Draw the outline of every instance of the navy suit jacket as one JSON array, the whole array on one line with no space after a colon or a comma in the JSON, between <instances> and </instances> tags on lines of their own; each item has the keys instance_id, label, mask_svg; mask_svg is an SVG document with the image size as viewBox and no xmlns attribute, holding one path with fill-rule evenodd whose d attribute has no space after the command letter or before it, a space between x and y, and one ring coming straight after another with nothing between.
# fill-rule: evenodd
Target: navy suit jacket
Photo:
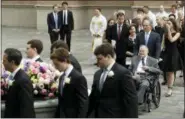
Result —
<instances>
[{"instance_id":1,"label":"navy suit jacket","mask_svg":"<svg viewBox=\"0 0 185 119\"><path fill-rule=\"evenodd\" d=\"M148 55L154 58L158 59L160 57L161 49L161 38L159 34L152 31L151 31L148 41L148 42L147 46L149 50L149 54ZM139 47L142 45L145 45L145 32L140 32L142 33L139 33L136 37L135 53L135 55L137 55L139 51Z\"/></svg>"},{"instance_id":2,"label":"navy suit jacket","mask_svg":"<svg viewBox=\"0 0 185 119\"><path fill-rule=\"evenodd\" d=\"M55 22L53 14L53 12L52 12L48 14L47 18L48 32L49 33L51 33L54 28L55 30ZM61 17L59 13L58 14L58 29L61 29Z\"/></svg>"}]
</instances>

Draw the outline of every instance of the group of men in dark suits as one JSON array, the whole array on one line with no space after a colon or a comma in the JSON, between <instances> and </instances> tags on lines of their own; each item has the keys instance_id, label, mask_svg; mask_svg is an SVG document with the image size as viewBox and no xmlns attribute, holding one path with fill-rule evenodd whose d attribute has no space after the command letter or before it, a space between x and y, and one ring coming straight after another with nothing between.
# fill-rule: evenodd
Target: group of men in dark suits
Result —
<instances>
[{"instance_id":1,"label":"group of men in dark suits","mask_svg":"<svg viewBox=\"0 0 185 119\"><path fill-rule=\"evenodd\" d=\"M71 35L72 31L74 28L74 22L73 15L72 11L68 10L68 4L67 2L63 2L62 5L63 8L60 12L59 5L54 5L53 8L53 12L49 13L47 17L48 31L48 32L50 36L51 45L54 41L55 41L59 39L59 35L60 36L60 40L65 40L66 37L66 42L69 48L69 52L71 48Z\"/></svg>"},{"instance_id":2,"label":"group of men in dark suits","mask_svg":"<svg viewBox=\"0 0 185 119\"><path fill-rule=\"evenodd\" d=\"M121 12L117 14L117 19L118 23L114 24L116 25L111 26L109 34L107 34L108 38L109 42L110 41L114 40L116 43L115 47L116 57L116 62L124 66L125 66L126 60L127 43L126 43L129 36L129 26L124 23L125 15L125 14ZM139 47L142 45L146 45L148 47L149 51L149 56L159 59L161 51L161 38L159 34L153 31L152 22L147 18L142 21L142 27L143 27L137 35L135 41L134 50L134 54L137 55L139 51Z\"/></svg>"},{"instance_id":3,"label":"group of men in dark suits","mask_svg":"<svg viewBox=\"0 0 185 119\"><path fill-rule=\"evenodd\" d=\"M50 57L56 69L57 69L62 73L59 79L58 96L59 101L56 112L55 117L62 118L72 118L99 117L114 117L127 118L131 117L136 118L138 117L138 108L137 95L135 85L132 78L131 73L127 69L120 65L115 62L114 58L114 50L110 44L104 44L96 48L95 53L99 65L101 69L95 73L93 82L92 91L89 97L88 96L87 80L81 72L81 67L77 65L74 56L71 55L67 49L67 45L62 41L57 41L51 46L52 51ZM5 50L3 58L3 62L5 69L11 72L13 76L12 80L14 81L13 85L9 89L9 90L6 102L5 112L5 116L10 118L17 117L17 118L26 117L34 118L35 117L33 93L33 87L29 78L27 74L22 70L19 67L22 57L21 52L16 49L9 48Z\"/></svg>"}]
</instances>

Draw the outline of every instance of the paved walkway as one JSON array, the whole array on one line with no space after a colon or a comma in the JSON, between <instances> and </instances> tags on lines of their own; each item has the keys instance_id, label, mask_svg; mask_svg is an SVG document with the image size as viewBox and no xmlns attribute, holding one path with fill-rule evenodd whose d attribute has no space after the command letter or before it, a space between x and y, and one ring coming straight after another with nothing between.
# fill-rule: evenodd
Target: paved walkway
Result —
<instances>
[{"instance_id":1,"label":"paved walkway","mask_svg":"<svg viewBox=\"0 0 185 119\"><path fill-rule=\"evenodd\" d=\"M28 40L35 39L39 39L43 41L44 45L44 50L42 54L41 55L44 61L49 62L50 62L49 56L50 50L50 42L48 34L46 31L38 31L33 29L29 29L9 28L2 28L2 51L7 48L10 47L17 48L22 51L22 52L25 57L26 44ZM162 87L162 96L161 103L159 108L154 110L150 113L142 113L139 118L181 118L183 114L184 104L184 88L182 87L183 83L183 79L181 78L177 78L175 84L176 85L174 88L173 96L169 98L164 97L164 93L167 88L166 87ZM93 76L94 72L98 69L94 66L90 64L92 63L88 60L91 58L91 41L92 39L88 30L81 30L79 31L75 31L73 32L72 41L72 52L77 58L82 66L83 70L83 73L86 77L88 81L88 85L90 89L92 84L93 78Z\"/></svg>"}]
</instances>

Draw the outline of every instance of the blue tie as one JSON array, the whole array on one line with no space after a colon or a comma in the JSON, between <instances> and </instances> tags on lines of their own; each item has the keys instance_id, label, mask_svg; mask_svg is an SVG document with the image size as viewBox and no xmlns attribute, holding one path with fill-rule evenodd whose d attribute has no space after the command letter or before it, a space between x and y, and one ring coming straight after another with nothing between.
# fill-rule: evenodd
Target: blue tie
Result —
<instances>
[{"instance_id":1,"label":"blue tie","mask_svg":"<svg viewBox=\"0 0 185 119\"><path fill-rule=\"evenodd\" d=\"M148 34L149 33L145 32L145 43L146 47L148 43Z\"/></svg>"},{"instance_id":2,"label":"blue tie","mask_svg":"<svg viewBox=\"0 0 185 119\"><path fill-rule=\"evenodd\" d=\"M64 77L65 79L65 74L64 72L60 78L61 81L60 84L61 85L59 91L60 89L60 93L62 97L62 95L64 86L63 88Z\"/></svg>"},{"instance_id":3,"label":"blue tie","mask_svg":"<svg viewBox=\"0 0 185 119\"><path fill-rule=\"evenodd\" d=\"M55 18L54 16L55 24L56 29L58 29L58 17L57 13L54 13L55 15L54 14Z\"/></svg>"}]
</instances>

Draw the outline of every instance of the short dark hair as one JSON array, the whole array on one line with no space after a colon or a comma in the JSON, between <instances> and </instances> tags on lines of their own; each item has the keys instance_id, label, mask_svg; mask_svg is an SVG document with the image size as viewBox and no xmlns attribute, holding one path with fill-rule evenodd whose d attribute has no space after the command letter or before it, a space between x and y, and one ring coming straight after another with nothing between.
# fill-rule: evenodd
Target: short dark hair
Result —
<instances>
[{"instance_id":1,"label":"short dark hair","mask_svg":"<svg viewBox=\"0 0 185 119\"><path fill-rule=\"evenodd\" d=\"M177 4L176 6L175 4L170 7L173 8L173 6L176 10L177 8Z\"/></svg>"},{"instance_id":2,"label":"short dark hair","mask_svg":"<svg viewBox=\"0 0 185 119\"><path fill-rule=\"evenodd\" d=\"M149 10L149 7L147 6L143 6L143 8L145 8Z\"/></svg>"},{"instance_id":3,"label":"short dark hair","mask_svg":"<svg viewBox=\"0 0 185 119\"><path fill-rule=\"evenodd\" d=\"M52 59L56 59L61 62L65 62L70 63L69 54L67 50L63 48L60 48L56 49L50 56L51 61Z\"/></svg>"},{"instance_id":4,"label":"short dark hair","mask_svg":"<svg viewBox=\"0 0 185 119\"><path fill-rule=\"evenodd\" d=\"M125 16L126 15L122 12L118 12L117 14L117 18L121 16Z\"/></svg>"},{"instance_id":5,"label":"short dark hair","mask_svg":"<svg viewBox=\"0 0 185 119\"><path fill-rule=\"evenodd\" d=\"M176 20L176 15L172 14L169 14L169 19L172 15Z\"/></svg>"},{"instance_id":6,"label":"short dark hair","mask_svg":"<svg viewBox=\"0 0 185 119\"><path fill-rule=\"evenodd\" d=\"M63 6L64 4L67 5L69 4L65 1L63 2L62 3Z\"/></svg>"},{"instance_id":7,"label":"short dark hair","mask_svg":"<svg viewBox=\"0 0 185 119\"><path fill-rule=\"evenodd\" d=\"M50 49L52 54L54 48L58 49L59 48L63 48L69 51L68 45L63 41L62 40L58 40L56 41L52 44Z\"/></svg>"},{"instance_id":8,"label":"short dark hair","mask_svg":"<svg viewBox=\"0 0 185 119\"><path fill-rule=\"evenodd\" d=\"M107 43L105 43L99 46L95 49L94 53L96 56L99 55L103 55L105 58L107 55L111 55L109 56L114 57L114 49L111 44Z\"/></svg>"},{"instance_id":9,"label":"short dark hair","mask_svg":"<svg viewBox=\"0 0 185 119\"><path fill-rule=\"evenodd\" d=\"M101 12L102 11L101 8L97 8L94 10L99 10Z\"/></svg>"},{"instance_id":10,"label":"short dark hair","mask_svg":"<svg viewBox=\"0 0 185 119\"><path fill-rule=\"evenodd\" d=\"M144 13L144 12L143 8L138 8L137 11L137 13L141 12Z\"/></svg>"},{"instance_id":11,"label":"short dark hair","mask_svg":"<svg viewBox=\"0 0 185 119\"><path fill-rule=\"evenodd\" d=\"M30 44L31 49L32 48L36 48L38 54L42 54L41 53L43 49L43 44L41 40L33 39L27 42L27 44Z\"/></svg>"},{"instance_id":12,"label":"short dark hair","mask_svg":"<svg viewBox=\"0 0 185 119\"><path fill-rule=\"evenodd\" d=\"M55 7L58 7L57 3L56 5L55 3L53 6L53 10Z\"/></svg>"},{"instance_id":13,"label":"short dark hair","mask_svg":"<svg viewBox=\"0 0 185 119\"><path fill-rule=\"evenodd\" d=\"M6 48L4 52L7 56L7 58L8 62L12 62L13 61L14 62L16 66L20 65L22 59L22 55L20 51L14 48L7 48L7 50Z\"/></svg>"},{"instance_id":14,"label":"short dark hair","mask_svg":"<svg viewBox=\"0 0 185 119\"><path fill-rule=\"evenodd\" d=\"M136 25L135 24L131 24L129 27L129 31L132 27L135 27L136 30Z\"/></svg>"}]
</instances>

